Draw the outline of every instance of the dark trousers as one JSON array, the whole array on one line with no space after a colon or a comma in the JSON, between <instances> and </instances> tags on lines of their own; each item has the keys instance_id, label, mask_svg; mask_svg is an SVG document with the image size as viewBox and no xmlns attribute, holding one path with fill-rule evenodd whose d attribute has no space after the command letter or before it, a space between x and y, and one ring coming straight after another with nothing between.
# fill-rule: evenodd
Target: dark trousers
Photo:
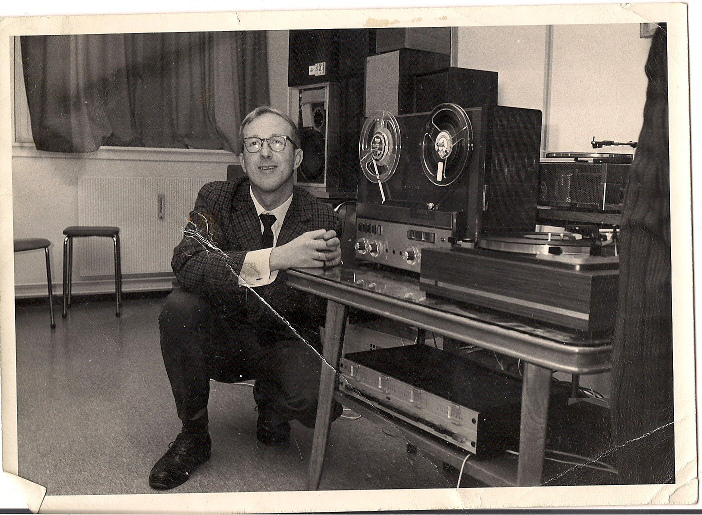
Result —
<instances>
[{"instance_id":1,"label":"dark trousers","mask_svg":"<svg viewBox=\"0 0 702 515\"><path fill-rule=\"evenodd\" d=\"M234 382L255 379L254 397L259 409L265 408L274 413L276 423L295 419L308 427L314 427L322 358L312 346L319 346L319 336L312 331L298 330L308 342L303 341L282 324L272 328L269 320L264 327L251 322L244 304L237 305L237 301L228 303L226 310L218 308L197 295L176 289L167 298L159 318L161 348L165 366L171 385L179 418L184 422L208 406L209 380L214 379L223 382Z\"/></svg>"}]
</instances>

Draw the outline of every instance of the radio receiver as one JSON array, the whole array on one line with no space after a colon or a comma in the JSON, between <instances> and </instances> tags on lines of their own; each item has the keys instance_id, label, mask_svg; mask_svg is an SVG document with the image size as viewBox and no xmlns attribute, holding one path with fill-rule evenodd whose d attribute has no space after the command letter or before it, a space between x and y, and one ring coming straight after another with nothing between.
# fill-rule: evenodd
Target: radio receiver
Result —
<instances>
[{"instance_id":1,"label":"radio receiver","mask_svg":"<svg viewBox=\"0 0 702 515\"><path fill-rule=\"evenodd\" d=\"M362 175L359 192L355 254L359 259L419 273L422 248L450 248L452 243L460 239L476 239L485 233L508 233L532 231L535 227L541 121L541 111L499 106L487 106L465 109L455 104L444 103L429 113L394 116L387 112L378 112L367 118L361 133L359 152Z\"/></svg>"}]
</instances>

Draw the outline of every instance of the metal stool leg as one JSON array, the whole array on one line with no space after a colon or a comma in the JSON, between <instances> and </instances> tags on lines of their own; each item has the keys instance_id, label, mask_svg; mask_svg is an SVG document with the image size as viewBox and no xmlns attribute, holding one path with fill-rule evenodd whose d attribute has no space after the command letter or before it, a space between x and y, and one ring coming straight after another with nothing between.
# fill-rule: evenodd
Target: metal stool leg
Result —
<instances>
[{"instance_id":1,"label":"metal stool leg","mask_svg":"<svg viewBox=\"0 0 702 515\"><path fill-rule=\"evenodd\" d=\"M50 314L51 328L55 328L56 327L54 315L53 302L53 293L52 282L51 265L50 252L49 247L45 247L46 268L48 289Z\"/></svg>"},{"instance_id":2,"label":"metal stool leg","mask_svg":"<svg viewBox=\"0 0 702 515\"><path fill-rule=\"evenodd\" d=\"M121 297L121 272L120 251L120 247L119 236L115 235L113 238L114 254L115 284L116 306L116 316L119 317L120 315Z\"/></svg>"},{"instance_id":3,"label":"metal stool leg","mask_svg":"<svg viewBox=\"0 0 702 515\"><path fill-rule=\"evenodd\" d=\"M65 318L67 317L67 298L68 266L68 242L69 238L67 235L64 239L63 250L63 308L62 317Z\"/></svg>"},{"instance_id":4,"label":"metal stool leg","mask_svg":"<svg viewBox=\"0 0 702 515\"><path fill-rule=\"evenodd\" d=\"M72 279L73 257L73 238L69 236L68 255L68 308L72 307L71 306L72 298Z\"/></svg>"}]
</instances>

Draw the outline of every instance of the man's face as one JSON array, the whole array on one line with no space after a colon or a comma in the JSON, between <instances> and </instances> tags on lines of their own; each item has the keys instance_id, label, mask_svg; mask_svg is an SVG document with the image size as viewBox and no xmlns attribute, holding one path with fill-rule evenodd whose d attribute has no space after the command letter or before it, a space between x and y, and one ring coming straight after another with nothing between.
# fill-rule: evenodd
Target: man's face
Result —
<instances>
[{"instance_id":1,"label":"man's face","mask_svg":"<svg viewBox=\"0 0 702 515\"><path fill-rule=\"evenodd\" d=\"M243 152L243 169L248 176L253 188L266 193L274 192L282 188L289 188L292 193L293 171L302 162L302 150L296 149L293 143L287 141L285 148L279 152L273 151L266 141L258 153L251 153L245 150ZM272 136L293 136L292 129L285 120L273 113L265 113L255 119L244 128L243 133L244 140L249 137L268 138Z\"/></svg>"}]
</instances>

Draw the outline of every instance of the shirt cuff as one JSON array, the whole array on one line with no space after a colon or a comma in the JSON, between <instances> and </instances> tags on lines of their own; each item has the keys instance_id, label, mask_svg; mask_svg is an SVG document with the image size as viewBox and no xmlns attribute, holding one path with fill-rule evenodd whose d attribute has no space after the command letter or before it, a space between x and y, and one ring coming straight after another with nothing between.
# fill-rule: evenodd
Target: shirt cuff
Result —
<instances>
[{"instance_id":1,"label":"shirt cuff","mask_svg":"<svg viewBox=\"0 0 702 515\"><path fill-rule=\"evenodd\" d=\"M277 271L270 272L270 254L273 248L266 248L247 252L241 270L238 283L241 286L247 286L254 287L266 285L272 283L277 276Z\"/></svg>"}]
</instances>

